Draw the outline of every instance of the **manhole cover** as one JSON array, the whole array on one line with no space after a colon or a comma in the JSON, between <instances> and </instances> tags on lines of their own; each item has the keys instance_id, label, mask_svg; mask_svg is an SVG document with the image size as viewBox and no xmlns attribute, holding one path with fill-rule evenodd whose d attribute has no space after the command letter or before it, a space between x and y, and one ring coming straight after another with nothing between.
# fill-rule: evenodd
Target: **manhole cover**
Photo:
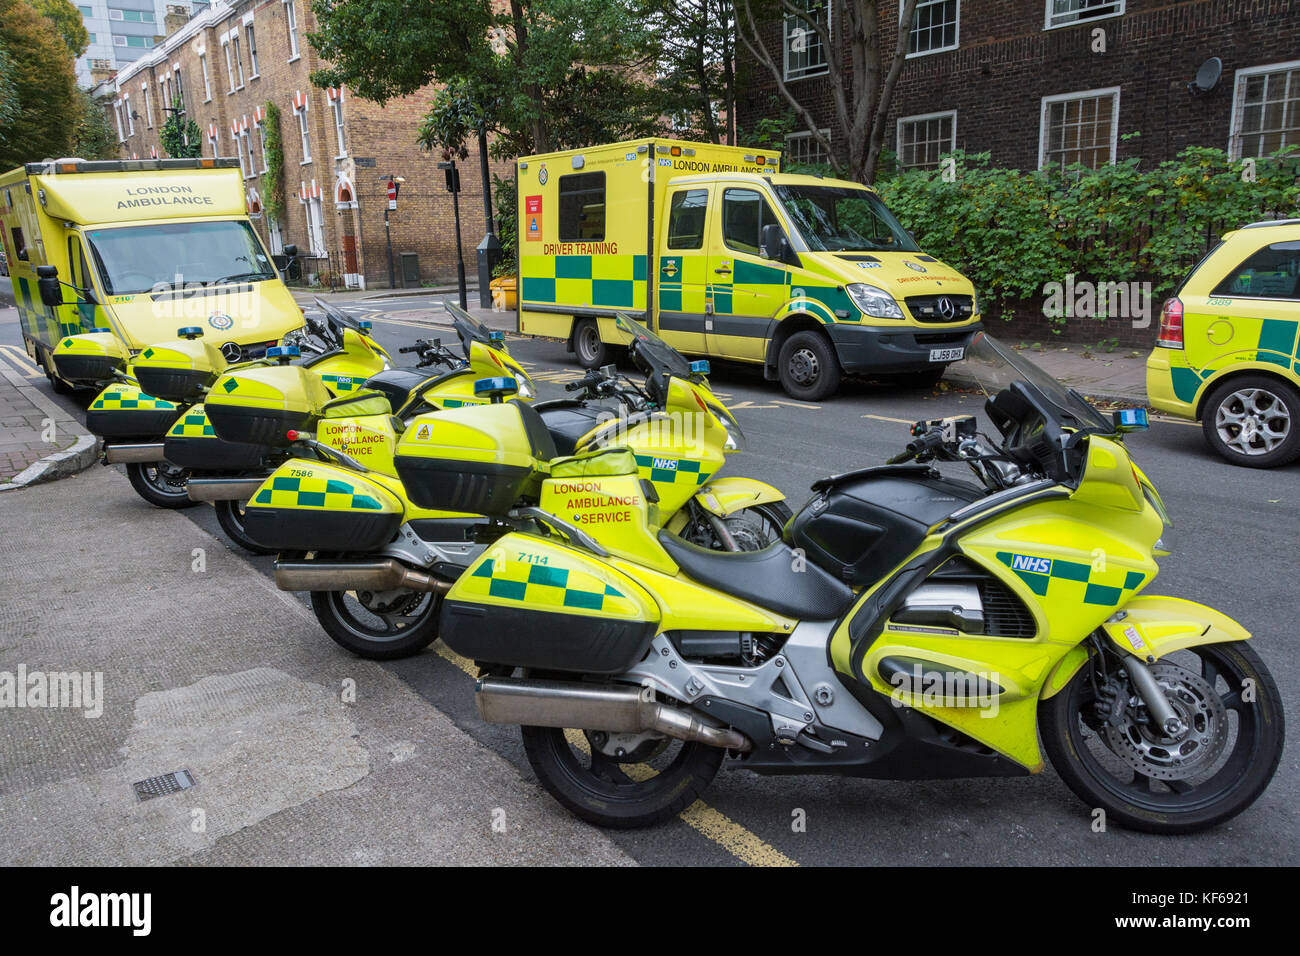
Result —
<instances>
[{"instance_id":1,"label":"manhole cover","mask_svg":"<svg viewBox=\"0 0 1300 956\"><path fill-rule=\"evenodd\" d=\"M196 786L197 781L187 768L173 772L148 778L133 784L138 800L142 801L183 791Z\"/></svg>"}]
</instances>

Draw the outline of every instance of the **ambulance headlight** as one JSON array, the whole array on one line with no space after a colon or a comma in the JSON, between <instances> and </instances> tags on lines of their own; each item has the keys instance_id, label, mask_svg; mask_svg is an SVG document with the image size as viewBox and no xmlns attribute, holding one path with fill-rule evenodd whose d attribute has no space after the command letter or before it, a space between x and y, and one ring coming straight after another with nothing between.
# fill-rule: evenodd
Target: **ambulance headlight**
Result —
<instances>
[{"instance_id":1,"label":"ambulance headlight","mask_svg":"<svg viewBox=\"0 0 1300 956\"><path fill-rule=\"evenodd\" d=\"M867 316L878 318L900 319L904 317L901 309L893 297L883 289L863 283L854 283L846 286L846 290L857 307Z\"/></svg>"}]
</instances>

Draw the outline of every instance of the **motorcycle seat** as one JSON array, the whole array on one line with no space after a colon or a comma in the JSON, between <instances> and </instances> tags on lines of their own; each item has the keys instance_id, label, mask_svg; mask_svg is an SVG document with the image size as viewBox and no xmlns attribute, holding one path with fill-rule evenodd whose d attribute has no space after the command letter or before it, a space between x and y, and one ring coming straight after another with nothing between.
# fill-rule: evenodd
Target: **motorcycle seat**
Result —
<instances>
[{"instance_id":1,"label":"motorcycle seat","mask_svg":"<svg viewBox=\"0 0 1300 956\"><path fill-rule=\"evenodd\" d=\"M759 551L721 552L697 546L665 530L657 537L667 553L687 576L699 582L778 613L797 618L834 619L851 605L855 593L845 584L814 564L798 561L792 548L780 541Z\"/></svg>"}]
</instances>

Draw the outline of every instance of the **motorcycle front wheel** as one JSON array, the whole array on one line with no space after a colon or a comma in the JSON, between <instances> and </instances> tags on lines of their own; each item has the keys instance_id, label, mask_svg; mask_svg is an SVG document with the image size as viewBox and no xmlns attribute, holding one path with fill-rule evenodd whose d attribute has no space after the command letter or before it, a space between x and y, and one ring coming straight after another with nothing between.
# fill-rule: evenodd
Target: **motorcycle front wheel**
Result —
<instances>
[{"instance_id":1,"label":"motorcycle front wheel","mask_svg":"<svg viewBox=\"0 0 1300 956\"><path fill-rule=\"evenodd\" d=\"M1171 654L1150 667L1185 729L1175 738L1153 731L1138 697L1130 696L1123 716L1115 722L1099 716L1091 662L1080 669L1067 686L1039 707L1042 740L1055 769L1072 791L1090 807L1103 809L1109 818L1131 829L1162 834L1183 834L1208 829L1241 813L1262 794L1276 771L1282 753L1285 733L1281 698L1269 672L1254 650L1242 642L1202 645Z\"/></svg>"}]
</instances>

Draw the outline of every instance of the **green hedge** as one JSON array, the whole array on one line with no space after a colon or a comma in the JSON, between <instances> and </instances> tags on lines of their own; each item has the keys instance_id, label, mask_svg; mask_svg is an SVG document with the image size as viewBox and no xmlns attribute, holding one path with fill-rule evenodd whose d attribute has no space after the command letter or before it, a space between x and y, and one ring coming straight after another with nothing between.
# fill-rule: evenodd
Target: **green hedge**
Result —
<instances>
[{"instance_id":1,"label":"green hedge","mask_svg":"<svg viewBox=\"0 0 1300 956\"><path fill-rule=\"evenodd\" d=\"M876 184L882 196L923 248L969 276L984 299L986 314L1006 316L1012 302L1042 299L1047 282L1063 282L1067 273L1096 282L1151 282L1156 309L1194 263L1223 233L1255 220L1295 216L1300 202L1300 150L1293 148L1255 161L1253 182L1243 161L1231 161L1223 150L1194 146L1152 169L1142 171L1136 158L1092 170L1082 166L1031 172L990 167L988 154L955 154L955 175L946 183L943 170L902 172Z\"/></svg>"}]
</instances>

